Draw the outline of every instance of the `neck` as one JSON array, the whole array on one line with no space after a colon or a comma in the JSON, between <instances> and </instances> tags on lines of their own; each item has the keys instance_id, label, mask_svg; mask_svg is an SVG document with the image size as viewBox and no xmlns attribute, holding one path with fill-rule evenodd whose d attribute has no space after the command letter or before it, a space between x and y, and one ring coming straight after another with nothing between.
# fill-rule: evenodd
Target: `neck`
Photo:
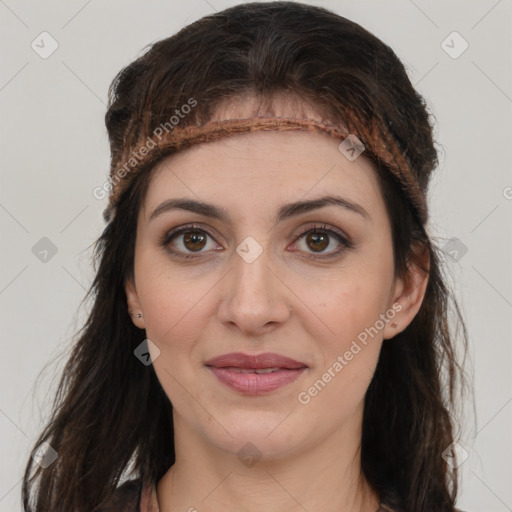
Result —
<instances>
[{"instance_id":1,"label":"neck","mask_svg":"<svg viewBox=\"0 0 512 512\"><path fill-rule=\"evenodd\" d=\"M348 426L335 432L321 443L280 458L269 460L264 457L251 467L243 465L235 453L229 453L209 443L195 431L188 428L176 414L174 420L175 432L176 462L158 483L157 492L160 512L169 512L173 510L196 511L241 510L252 512L264 510L270 512L316 510L328 512L376 512L379 505L378 497L366 481L361 471L360 456L360 424Z\"/></svg>"}]
</instances>

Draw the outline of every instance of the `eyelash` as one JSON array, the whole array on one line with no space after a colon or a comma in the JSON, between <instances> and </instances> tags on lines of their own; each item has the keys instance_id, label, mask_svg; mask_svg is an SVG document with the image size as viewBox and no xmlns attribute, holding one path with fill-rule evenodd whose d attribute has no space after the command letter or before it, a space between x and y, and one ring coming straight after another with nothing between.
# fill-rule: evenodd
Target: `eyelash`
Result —
<instances>
[{"instance_id":1,"label":"eyelash","mask_svg":"<svg viewBox=\"0 0 512 512\"><path fill-rule=\"evenodd\" d=\"M353 243L347 238L340 233L334 230L329 228L324 224L310 227L303 231L296 237L296 241L301 239L310 232L325 234L334 237L340 243L340 247L334 251L328 254L316 253L310 253L314 256L305 256L306 259L328 259L336 257L345 250L353 248ZM166 233L161 237L160 244L170 252L178 257L188 259L200 257L202 253L199 252L195 254L190 253L186 253L170 248L169 243L175 238L182 234L193 231L208 235L214 240L214 236L209 230L194 224L190 224L177 228Z\"/></svg>"}]
</instances>

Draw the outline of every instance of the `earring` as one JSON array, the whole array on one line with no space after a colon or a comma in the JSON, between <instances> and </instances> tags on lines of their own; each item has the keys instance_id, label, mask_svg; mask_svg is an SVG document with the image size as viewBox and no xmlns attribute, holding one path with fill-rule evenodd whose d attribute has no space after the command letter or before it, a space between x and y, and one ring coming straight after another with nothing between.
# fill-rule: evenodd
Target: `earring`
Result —
<instances>
[{"instance_id":1,"label":"earring","mask_svg":"<svg viewBox=\"0 0 512 512\"><path fill-rule=\"evenodd\" d=\"M129 314L132 317L138 318L142 318L142 313L138 313L134 314L134 313L130 311Z\"/></svg>"}]
</instances>

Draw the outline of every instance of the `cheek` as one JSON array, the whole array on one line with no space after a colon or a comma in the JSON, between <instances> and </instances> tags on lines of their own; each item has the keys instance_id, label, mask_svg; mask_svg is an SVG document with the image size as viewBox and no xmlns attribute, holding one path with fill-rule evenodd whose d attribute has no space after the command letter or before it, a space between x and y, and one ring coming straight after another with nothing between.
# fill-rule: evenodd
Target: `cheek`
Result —
<instances>
[{"instance_id":1,"label":"cheek","mask_svg":"<svg viewBox=\"0 0 512 512\"><path fill-rule=\"evenodd\" d=\"M155 373L166 394L177 410L186 411L190 409L190 391L195 388L191 383L197 382L197 372L200 359L197 353L197 342L205 328L208 317L212 314L208 307L208 302L204 296L205 292L204 286L196 281L180 280L176 275L170 276L168 271L154 271L151 276L147 274L145 279L141 279L142 285L140 291L143 302L146 336L159 348L159 355L153 362Z\"/></svg>"},{"instance_id":2,"label":"cheek","mask_svg":"<svg viewBox=\"0 0 512 512\"><path fill-rule=\"evenodd\" d=\"M304 390L310 397L318 393L317 405L329 408L328 404L343 403L349 409L354 408L363 398L375 370L382 343L383 322L381 316L386 310L392 278L392 258L383 256L378 262L374 259L365 262L361 257L356 264L349 266L334 279L330 279L321 299L317 301L319 315L329 328L325 335L316 338L316 344L323 354L312 375L310 384L316 387L310 391ZM343 414L341 410L331 412L336 415Z\"/></svg>"},{"instance_id":3,"label":"cheek","mask_svg":"<svg viewBox=\"0 0 512 512\"><path fill-rule=\"evenodd\" d=\"M205 295L205 291L210 289L214 284L213 276L206 274L198 275L188 270L184 270L170 264L167 258L161 251L148 248L149 242L144 247L142 242L136 253L135 267L137 290L143 311L147 336L164 349L173 340L179 339L182 345L193 333L200 330L201 318L205 317L205 309L207 302Z\"/></svg>"},{"instance_id":4,"label":"cheek","mask_svg":"<svg viewBox=\"0 0 512 512\"><path fill-rule=\"evenodd\" d=\"M352 293L339 294L336 298L337 308L331 308L327 321L335 334L327 336L322 343L323 359L315 373L322 374L328 371L330 376L336 373L337 379L330 379L326 375L326 380L332 380L338 382L332 387L337 387L342 394L354 392L354 387L363 387L368 384L377 362L382 340L381 329L375 329L374 327L382 311L380 302L373 297L369 297L361 287L355 287Z\"/></svg>"},{"instance_id":5,"label":"cheek","mask_svg":"<svg viewBox=\"0 0 512 512\"><path fill-rule=\"evenodd\" d=\"M169 350L173 348L186 347L201 331L208 315L207 302L203 297L205 288L193 284L182 286L174 280L163 278L152 284L148 282L145 286L142 294L143 298L144 317L147 336L154 341L165 350Z\"/></svg>"},{"instance_id":6,"label":"cheek","mask_svg":"<svg viewBox=\"0 0 512 512\"><path fill-rule=\"evenodd\" d=\"M324 299L321 303L322 318L332 331L315 338L317 349L322 354L297 398L300 404L304 405L307 418L322 417L326 424L337 425L347 420L361 405L376 368L382 342L381 330L372 330L383 309L385 295L376 285L375 281L351 278L331 290L328 301Z\"/></svg>"},{"instance_id":7,"label":"cheek","mask_svg":"<svg viewBox=\"0 0 512 512\"><path fill-rule=\"evenodd\" d=\"M356 337L361 332L375 324L381 314L385 312L391 284L390 274L385 271L377 273L366 271L359 272L355 270L345 274L338 281L331 281L328 289L319 303L322 316L336 338L343 344Z\"/></svg>"}]
</instances>

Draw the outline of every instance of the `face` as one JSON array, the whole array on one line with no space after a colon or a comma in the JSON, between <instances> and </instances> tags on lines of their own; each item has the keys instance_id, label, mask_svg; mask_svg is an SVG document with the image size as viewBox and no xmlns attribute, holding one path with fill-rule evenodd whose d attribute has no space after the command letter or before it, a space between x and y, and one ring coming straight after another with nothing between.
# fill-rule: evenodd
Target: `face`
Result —
<instances>
[{"instance_id":1,"label":"face","mask_svg":"<svg viewBox=\"0 0 512 512\"><path fill-rule=\"evenodd\" d=\"M250 441L267 458L291 454L360 428L364 396L374 373L383 339L393 337L408 321L402 282L395 279L390 224L373 165L362 156L351 162L338 150L338 143L323 133L260 131L196 145L162 161L154 171L138 220L133 280L126 287L130 310L141 312L144 318L134 320L158 350L152 350L154 369L173 406L175 429L184 429L211 447L235 453Z\"/></svg>"}]
</instances>

